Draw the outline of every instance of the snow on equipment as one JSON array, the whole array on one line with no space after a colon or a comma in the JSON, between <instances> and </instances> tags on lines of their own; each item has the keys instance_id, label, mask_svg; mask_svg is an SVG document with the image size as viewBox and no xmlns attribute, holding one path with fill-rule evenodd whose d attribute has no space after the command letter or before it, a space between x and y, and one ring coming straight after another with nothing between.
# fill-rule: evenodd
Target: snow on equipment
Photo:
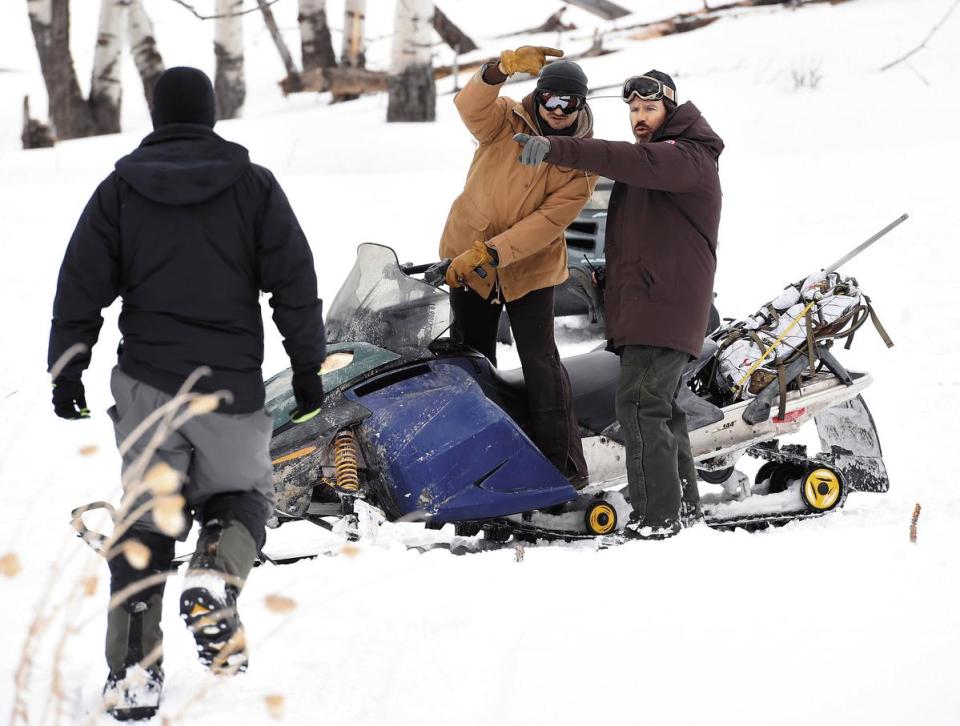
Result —
<instances>
[{"instance_id":1,"label":"snow on equipment","mask_svg":"<svg viewBox=\"0 0 960 726\"><path fill-rule=\"evenodd\" d=\"M482 355L441 336L448 326L450 311L447 293L414 276L439 279L430 265L400 267L391 248L367 243L358 248L357 262L327 312L328 358L322 370L327 396L319 416L298 426L289 419L295 406L289 369L267 380L267 407L275 421L272 443L276 505L273 527L301 519L353 540L365 532L364 518L384 522L424 522L428 532L452 523L455 537L438 545L459 553L482 550L512 542L585 539L612 542L631 511L626 496L623 441L614 410L620 358L602 348L565 359L593 483L579 493L531 442L523 371L499 371ZM861 395L873 380L868 373L846 370L829 351L834 340L853 334L870 315L869 302L854 280L829 270L790 287L758 316L722 327L705 340L702 355L684 370L680 399L687 414L694 456L703 481L722 485L722 493L703 495L705 521L715 527L757 526L824 514L842 506L850 491L886 492L888 482L875 427ZM803 446L781 445L778 439L814 420L822 451L810 455ZM744 454L764 461L753 485L734 466ZM271 551L271 536L264 551L276 560L318 553L307 548L292 555ZM736 359L730 351L739 340L750 343ZM758 369L777 376L762 387Z\"/></svg>"},{"instance_id":2,"label":"snow on equipment","mask_svg":"<svg viewBox=\"0 0 960 726\"><path fill-rule=\"evenodd\" d=\"M855 279L842 277L838 273L815 273L799 283L786 287L783 292L752 316L724 327L715 337L720 347L718 355L719 373L735 398L740 399L752 397L778 379L784 386L787 366L805 352L813 373L817 344L853 336L868 319L872 318L888 345L892 345L878 321L868 298L861 291ZM780 418L784 415L786 396L780 395Z\"/></svg>"}]
</instances>

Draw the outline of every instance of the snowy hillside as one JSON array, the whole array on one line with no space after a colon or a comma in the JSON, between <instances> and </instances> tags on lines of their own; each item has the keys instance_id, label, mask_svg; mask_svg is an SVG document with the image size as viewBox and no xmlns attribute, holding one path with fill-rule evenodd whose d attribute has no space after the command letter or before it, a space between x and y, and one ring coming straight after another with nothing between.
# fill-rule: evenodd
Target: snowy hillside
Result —
<instances>
[{"instance_id":1,"label":"snowy hillside","mask_svg":"<svg viewBox=\"0 0 960 726\"><path fill-rule=\"evenodd\" d=\"M177 582L167 588L164 718L187 724L269 723L265 696L284 696L286 722L365 725L426 724L957 724L960 704L956 681L960 648L960 491L950 452L960 436L960 378L955 360L960 258L956 171L960 166L960 12L910 62L880 73L879 68L918 45L953 0L852 0L842 4L744 10L695 32L642 42L614 32L606 45L617 52L582 62L594 89L655 67L674 75L681 98L694 101L727 144L719 164L724 196L716 290L721 315L749 314L788 283L829 263L905 211L912 219L850 265L897 345L891 351L866 327L842 360L876 378L865 396L876 418L892 485L887 495L853 494L840 513L758 534L692 529L664 543L637 543L599 552L587 546L528 548L522 563L509 550L463 557L408 552L399 542L415 524L385 529L353 553L255 570L240 602L253 647L250 672L232 681L205 674L176 615ZM45 116L44 94L24 1L0 3L0 555L16 554L23 571L0 579L0 714L22 695L32 723L95 721L102 682L107 568L66 526L73 506L117 495L119 463L106 410L118 336L115 305L109 312L85 382L93 416L85 422L62 422L51 411L46 346L57 270L74 223L94 187L150 128L133 66L125 68L124 134L63 143L50 150L20 151L20 103L30 92L35 115ZM220 135L248 146L253 159L276 172L313 246L322 297L331 301L361 241L390 243L403 261L433 261L449 204L460 191L474 147L452 104L452 78L439 81L436 124L387 124L383 95L328 107L325 95L282 97L276 86L284 71L257 15L247 16L249 92L245 119L217 124ZM532 38L495 36L542 22L561 3L448 0L440 5L491 54ZM212 31L170 0L151 1L159 44L167 65L192 64L213 71ZM613 25L571 7L565 19L579 30L531 39L583 50L597 25L607 30L703 6L699 0L633 0L634 15ZM87 574L99 576L98 588L79 611L58 614L30 649L30 666L19 692L13 679L36 607L48 611ZM74 55L80 79L88 80L98 2L75 0ZM598 138L630 139L625 105L616 98L593 100ZM389 33L393 2L370 2L368 36ZM279 337L268 322L266 375L287 366ZM281 0L273 8L295 44L296 2ZM294 612L273 613L263 601L272 592L296 599ZM793 74L817 69L822 78L815 89L795 88ZM908 543L909 518L917 501L923 505L917 545ZM390 41L371 45L370 64L385 65ZM44 713L56 688L65 695L66 713ZM570 333L567 351L593 345ZM507 87L515 98L533 88L531 83ZM342 2L330 0L331 18L340 18ZM65 624L85 627L62 640ZM501 363L517 360L505 347Z\"/></svg>"}]
</instances>

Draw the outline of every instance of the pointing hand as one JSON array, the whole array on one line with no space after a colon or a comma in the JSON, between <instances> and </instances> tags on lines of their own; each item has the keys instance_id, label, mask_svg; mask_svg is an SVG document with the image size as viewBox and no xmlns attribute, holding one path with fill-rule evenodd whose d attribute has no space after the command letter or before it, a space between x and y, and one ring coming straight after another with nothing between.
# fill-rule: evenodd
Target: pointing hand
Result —
<instances>
[{"instance_id":1,"label":"pointing hand","mask_svg":"<svg viewBox=\"0 0 960 726\"><path fill-rule=\"evenodd\" d=\"M547 138L540 136L532 136L522 133L518 133L513 137L516 142L522 146L522 152L519 158L520 162L525 165L536 166L543 162L549 154L551 146L550 142Z\"/></svg>"},{"instance_id":2,"label":"pointing hand","mask_svg":"<svg viewBox=\"0 0 960 726\"><path fill-rule=\"evenodd\" d=\"M501 69L505 74L510 75L521 72L537 76L547 62L547 56L561 57L565 54L561 50L548 47L532 46L523 46L514 50L505 50L500 54L499 61Z\"/></svg>"}]
</instances>

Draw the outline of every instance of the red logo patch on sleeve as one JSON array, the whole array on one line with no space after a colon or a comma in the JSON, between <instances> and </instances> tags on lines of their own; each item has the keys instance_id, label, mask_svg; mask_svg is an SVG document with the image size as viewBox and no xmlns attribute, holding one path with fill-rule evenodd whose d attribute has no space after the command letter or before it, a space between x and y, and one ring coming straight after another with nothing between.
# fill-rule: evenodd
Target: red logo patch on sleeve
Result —
<instances>
[{"instance_id":1,"label":"red logo patch on sleeve","mask_svg":"<svg viewBox=\"0 0 960 726\"><path fill-rule=\"evenodd\" d=\"M676 141L672 140L665 140L664 143L675 145L676 143Z\"/></svg>"}]
</instances>

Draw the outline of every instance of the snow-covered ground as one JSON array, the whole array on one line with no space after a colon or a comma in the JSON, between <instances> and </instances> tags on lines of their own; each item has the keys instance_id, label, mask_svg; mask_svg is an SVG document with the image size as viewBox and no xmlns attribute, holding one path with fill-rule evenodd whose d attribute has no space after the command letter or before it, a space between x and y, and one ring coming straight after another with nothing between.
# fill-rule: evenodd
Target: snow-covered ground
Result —
<instances>
[{"instance_id":1,"label":"snow-covered ground","mask_svg":"<svg viewBox=\"0 0 960 726\"><path fill-rule=\"evenodd\" d=\"M465 557L405 551L394 528L348 554L256 570L240 602L254 648L249 673L227 682L206 675L192 656L192 643L176 619L176 582L167 590L165 718L199 724L269 722L265 696L284 696L287 722L343 724L572 724L598 721L633 724L956 724L960 719L960 584L960 500L951 454L959 435L960 379L955 360L958 225L960 15L954 16L908 64L881 73L878 68L917 45L953 3L948 0L853 0L844 4L746 10L693 33L638 43L619 33L608 44L620 51L582 63L595 88L654 67L673 73L683 99L693 99L728 144L720 162L725 193L717 287L722 315L746 315L788 283L833 260L904 211L912 219L849 266L872 299L897 346L890 351L866 328L843 361L872 372L877 382L866 396L877 420L893 487L887 495L852 495L840 513L757 535L693 529L665 543L639 543L599 552L583 545L528 549L522 563L509 550ZM84 423L63 422L52 415L44 360L57 267L75 220L96 183L150 128L132 66L126 68L125 134L59 144L55 149L22 152L18 139L21 96L31 93L35 115L44 116L44 97L24 3L0 4L0 557L15 552L24 569L13 579L0 575L0 710L12 709L22 645L37 608L48 612L86 572L100 577L96 593L48 624L31 650L24 694L32 723L40 723L56 689L66 698L60 721L94 721L105 669L101 660L107 568L66 527L71 507L115 494L119 463L108 418L108 377L118 338L111 308L85 382L94 417ZM278 174L314 247L322 296L330 301L362 240L392 244L402 260L432 260L449 204L460 189L474 147L451 103L451 78L440 82L436 124L385 124L386 98L377 96L329 108L323 95L282 98L276 88L283 67L255 16L248 16L250 94L246 118L216 128ZM491 52L530 40L494 36L541 22L559 3L450 0L440 5ZM211 29L172 2L150 2L166 64L194 64L212 72ZM82 83L89 73L98 2L75 0L74 54ZM629 139L625 107L615 98L594 101L598 137ZM577 31L534 40L582 49L596 24L617 28L570 8ZM698 0L633 1L636 22L702 6ZM369 36L388 33L393 3L371 2ZM268 333L265 373L286 366L279 337ZM295 30L296 2L282 0L273 7L285 29ZM823 76L816 89L794 89L793 73L815 69ZM295 598L296 610L277 614L263 600L273 592ZM914 503L922 503L918 545L907 542ZM371 45L371 63L387 58L388 39ZM329 0L335 27L343 4ZM85 626L64 640L65 623ZM531 84L509 86L510 94L526 93Z\"/></svg>"}]
</instances>

